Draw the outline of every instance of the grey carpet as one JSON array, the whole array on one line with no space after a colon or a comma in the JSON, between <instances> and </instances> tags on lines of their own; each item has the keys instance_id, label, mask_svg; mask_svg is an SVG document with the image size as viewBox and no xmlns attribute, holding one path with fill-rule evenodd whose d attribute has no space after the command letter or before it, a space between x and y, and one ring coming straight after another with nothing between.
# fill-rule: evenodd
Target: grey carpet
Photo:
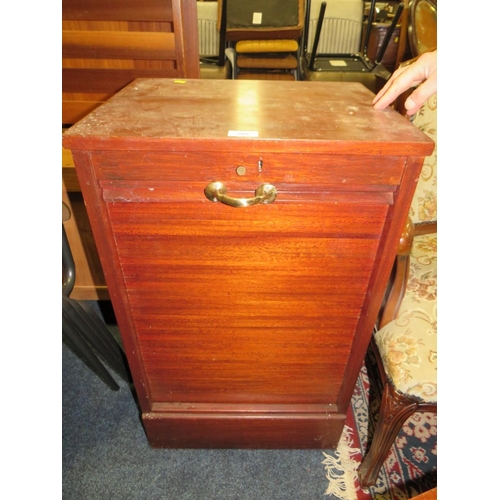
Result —
<instances>
[{"instance_id":1,"label":"grey carpet","mask_svg":"<svg viewBox=\"0 0 500 500\"><path fill-rule=\"evenodd\" d=\"M115 375L121 390L113 393L63 342L62 355L62 462L62 498L66 500L134 500L179 499L228 500L277 500L292 499L303 500L336 499L323 496L328 484L322 462L324 458L320 450L160 450L150 448L140 421L139 412L130 388Z\"/></svg>"}]
</instances>

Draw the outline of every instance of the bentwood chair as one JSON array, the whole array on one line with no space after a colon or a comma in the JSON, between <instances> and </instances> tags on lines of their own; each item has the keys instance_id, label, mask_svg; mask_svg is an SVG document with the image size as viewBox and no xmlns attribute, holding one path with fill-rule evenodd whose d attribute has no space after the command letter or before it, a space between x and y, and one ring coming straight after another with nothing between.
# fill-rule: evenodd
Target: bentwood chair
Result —
<instances>
[{"instance_id":1,"label":"bentwood chair","mask_svg":"<svg viewBox=\"0 0 500 500\"><path fill-rule=\"evenodd\" d=\"M363 489L375 484L380 470L400 430L407 419L417 411L428 411L437 412L437 189L437 147L432 155L426 158L417 186L405 231L401 238L399 249L395 264L394 277L382 314L372 340L384 389L378 419L370 447L358 471L359 482ZM436 142L437 96L428 100L415 117L413 123Z\"/></svg>"},{"instance_id":2,"label":"bentwood chair","mask_svg":"<svg viewBox=\"0 0 500 500\"><path fill-rule=\"evenodd\" d=\"M115 391L119 390L119 386L103 364L101 358L124 380L129 384L131 380L125 356L120 346L107 327L103 320L91 306L84 301L80 301L70 297L75 281L76 271L74 261L63 223L62 230L62 266L63 272L62 295L62 334L67 343L108 387Z\"/></svg>"}]
</instances>

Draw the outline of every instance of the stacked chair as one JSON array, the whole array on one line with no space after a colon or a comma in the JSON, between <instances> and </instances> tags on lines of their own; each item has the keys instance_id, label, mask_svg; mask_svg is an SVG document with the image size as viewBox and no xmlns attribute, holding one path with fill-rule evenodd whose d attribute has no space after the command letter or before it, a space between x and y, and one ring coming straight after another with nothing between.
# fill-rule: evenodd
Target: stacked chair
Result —
<instances>
[{"instance_id":1,"label":"stacked chair","mask_svg":"<svg viewBox=\"0 0 500 500\"><path fill-rule=\"evenodd\" d=\"M322 21L322 25L318 48L318 54L353 54L359 52L361 44L364 12L364 0L326 0L326 10ZM314 39L318 29L321 7L323 0L307 0L306 7L306 16L308 21L306 33L307 38L304 48L310 56L314 43Z\"/></svg>"},{"instance_id":2,"label":"stacked chair","mask_svg":"<svg viewBox=\"0 0 500 500\"><path fill-rule=\"evenodd\" d=\"M238 79L260 79L299 80L300 42L304 25L305 0L257 0L250 2L243 0L219 0L219 11L220 27L231 49L234 68L233 78Z\"/></svg>"},{"instance_id":3,"label":"stacked chair","mask_svg":"<svg viewBox=\"0 0 500 500\"><path fill-rule=\"evenodd\" d=\"M359 82L373 92L378 92L389 78L391 74L381 63L389 42L404 11L404 2L399 4L390 27L376 56L374 61L368 57L368 47L372 25L375 18L376 0L371 0L363 46L359 46L362 38L364 11L364 2L360 0L307 0L306 7L306 33L303 40L301 67L301 79L309 81L336 81Z\"/></svg>"}]
</instances>

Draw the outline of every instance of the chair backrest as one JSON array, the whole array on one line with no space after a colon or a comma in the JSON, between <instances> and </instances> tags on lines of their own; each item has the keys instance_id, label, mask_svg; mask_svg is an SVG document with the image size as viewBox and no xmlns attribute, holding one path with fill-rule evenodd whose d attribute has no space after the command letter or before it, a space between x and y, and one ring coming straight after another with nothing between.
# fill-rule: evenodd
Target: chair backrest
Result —
<instances>
[{"instance_id":1,"label":"chair backrest","mask_svg":"<svg viewBox=\"0 0 500 500\"><path fill-rule=\"evenodd\" d=\"M254 0L250 2L246 0L225 0L227 11L225 32L226 41L280 39L297 39L301 36L304 25L305 0ZM221 23L222 11L222 0L218 0L219 8L219 28Z\"/></svg>"},{"instance_id":2,"label":"chair backrest","mask_svg":"<svg viewBox=\"0 0 500 500\"><path fill-rule=\"evenodd\" d=\"M327 5L321 31L318 48L318 54L342 54L355 53L359 52L360 48L363 24L364 3L363 0L310 0L310 4L307 47L307 51L310 52L313 44L317 28L321 3L326 1Z\"/></svg>"},{"instance_id":3,"label":"chair backrest","mask_svg":"<svg viewBox=\"0 0 500 500\"><path fill-rule=\"evenodd\" d=\"M218 2L212 1L197 1L197 15L199 44L199 51L200 57L213 57L219 55L219 43L220 37L218 29Z\"/></svg>"},{"instance_id":4,"label":"chair backrest","mask_svg":"<svg viewBox=\"0 0 500 500\"><path fill-rule=\"evenodd\" d=\"M437 95L434 95L426 101L413 120L413 124L432 139L434 140L436 145L432 154L425 158L421 173L413 199L409 214L414 223L429 223L437 221Z\"/></svg>"},{"instance_id":5,"label":"chair backrest","mask_svg":"<svg viewBox=\"0 0 500 500\"><path fill-rule=\"evenodd\" d=\"M187 78L199 78L199 63L196 0L62 0L62 81L63 103L62 124L71 124L76 122L133 80L140 77Z\"/></svg>"},{"instance_id":6,"label":"chair backrest","mask_svg":"<svg viewBox=\"0 0 500 500\"><path fill-rule=\"evenodd\" d=\"M415 57L437 46L437 0L410 0L409 6L408 29L408 41L412 55Z\"/></svg>"}]
</instances>

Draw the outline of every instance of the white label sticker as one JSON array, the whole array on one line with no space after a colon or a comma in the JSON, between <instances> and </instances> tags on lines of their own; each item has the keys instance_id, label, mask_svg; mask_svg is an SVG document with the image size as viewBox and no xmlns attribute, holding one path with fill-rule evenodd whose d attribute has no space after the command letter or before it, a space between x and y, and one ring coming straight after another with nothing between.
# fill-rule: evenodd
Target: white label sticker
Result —
<instances>
[{"instance_id":1,"label":"white label sticker","mask_svg":"<svg viewBox=\"0 0 500 500\"><path fill-rule=\"evenodd\" d=\"M329 60L330 65L332 66L339 67L343 67L347 66L347 63L345 61L341 60Z\"/></svg>"},{"instance_id":2,"label":"white label sticker","mask_svg":"<svg viewBox=\"0 0 500 500\"><path fill-rule=\"evenodd\" d=\"M262 24L262 13L258 12L254 12L253 15L253 24Z\"/></svg>"},{"instance_id":3,"label":"white label sticker","mask_svg":"<svg viewBox=\"0 0 500 500\"><path fill-rule=\"evenodd\" d=\"M243 131L232 130L228 131L228 137L258 137L258 131Z\"/></svg>"}]
</instances>

